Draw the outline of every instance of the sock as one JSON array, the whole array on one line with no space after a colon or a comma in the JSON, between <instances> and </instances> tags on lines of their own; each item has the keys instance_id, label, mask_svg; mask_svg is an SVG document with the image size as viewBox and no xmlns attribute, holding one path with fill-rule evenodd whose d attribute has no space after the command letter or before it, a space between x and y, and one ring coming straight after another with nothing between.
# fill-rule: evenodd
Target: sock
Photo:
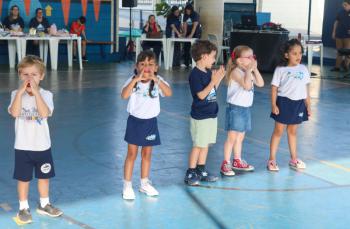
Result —
<instances>
[{"instance_id":1,"label":"sock","mask_svg":"<svg viewBox=\"0 0 350 229\"><path fill-rule=\"evenodd\" d=\"M148 184L149 183L149 179L146 177L147 178L142 178L141 181L141 186L144 186Z\"/></svg>"},{"instance_id":2,"label":"sock","mask_svg":"<svg viewBox=\"0 0 350 229\"><path fill-rule=\"evenodd\" d=\"M45 198L40 198L40 204L43 209L46 205L50 203L49 201L49 197Z\"/></svg>"},{"instance_id":3,"label":"sock","mask_svg":"<svg viewBox=\"0 0 350 229\"><path fill-rule=\"evenodd\" d=\"M196 169L202 171L206 170L205 169L205 165L197 165Z\"/></svg>"},{"instance_id":4,"label":"sock","mask_svg":"<svg viewBox=\"0 0 350 229\"><path fill-rule=\"evenodd\" d=\"M23 200L25 201L19 201L19 210L29 209L29 207L28 200Z\"/></svg>"},{"instance_id":5,"label":"sock","mask_svg":"<svg viewBox=\"0 0 350 229\"><path fill-rule=\"evenodd\" d=\"M130 181L124 180L124 188L128 188L131 187L132 189L132 182Z\"/></svg>"},{"instance_id":6,"label":"sock","mask_svg":"<svg viewBox=\"0 0 350 229\"><path fill-rule=\"evenodd\" d=\"M196 171L196 168L188 168L187 173L192 173Z\"/></svg>"}]
</instances>

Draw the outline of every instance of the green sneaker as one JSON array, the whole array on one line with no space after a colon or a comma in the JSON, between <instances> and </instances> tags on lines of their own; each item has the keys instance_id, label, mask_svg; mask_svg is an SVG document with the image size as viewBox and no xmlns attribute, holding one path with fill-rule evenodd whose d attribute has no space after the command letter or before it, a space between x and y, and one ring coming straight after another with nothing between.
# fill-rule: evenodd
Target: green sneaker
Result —
<instances>
[{"instance_id":1,"label":"green sneaker","mask_svg":"<svg viewBox=\"0 0 350 229\"><path fill-rule=\"evenodd\" d=\"M51 204L47 204L43 209L39 203L39 205L36 211L37 211L38 214L45 215L52 217L58 217L62 215L63 213L60 209L56 208L52 205Z\"/></svg>"},{"instance_id":2,"label":"green sneaker","mask_svg":"<svg viewBox=\"0 0 350 229\"><path fill-rule=\"evenodd\" d=\"M27 224L32 223L32 217L29 209L25 209L21 210L17 213L17 217L20 222L24 224Z\"/></svg>"}]
</instances>

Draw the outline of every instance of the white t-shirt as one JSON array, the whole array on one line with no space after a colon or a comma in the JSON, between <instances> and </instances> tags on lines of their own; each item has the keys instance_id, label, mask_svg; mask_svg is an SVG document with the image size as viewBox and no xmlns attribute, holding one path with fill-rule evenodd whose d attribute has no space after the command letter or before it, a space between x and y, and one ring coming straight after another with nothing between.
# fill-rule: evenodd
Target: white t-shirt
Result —
<instances>
[{"instance_id":1,"label":"white t-shirt","mask_svg":"<svg viewBox=\"0 0 350 229\"><path fill-rule=\"evenodd\" d=\"M39 151L44 151L50 148L51 146L50 134L48 125L47 118L41 118L38 113L35 96L30 96L26 91L22 97L22 107L20 116L16 118L15 123L15 143L14 148L18 150ZM54 109L53 101L53 97L52 93L43 89L40 89L40 93L43 99L51 112L51 116ZM11 92L11 102L8 108L10 108L12 104L17 93L17 90Z\"/></svg>"},{"instance_id":2,"label":"white t-shirt","mask_svg":"<svg viewBox=\"0 0 350 229\"><path fill-rule=\"evenodd\" d=\"M156 81L152 91L153 99L149 95L149 89L151 81L143 84L141 81L136 84L136 88L134 88L132 93L129 98L127 109L128 113L133 116L140 119L148 119L153 118L159 115L160 111L160 106L159 95L164 96ZM125 83L122 88L124 88L132 81L133 77L130 77ZM169 85L162 77L158 76L163 83Z\"/></svg>"},{"instance_id":3,"label":"white t-shirt","mask_svg":"<svg viewBox=\"0 0 350 229\"><path fill-rule=\"evenodd\" d=\"M227 95L227 102L231 104L244 107L248 107L252 106L253 102L254 92L254 81L252 81L252 87L250 90L246 90L238 83L234 80L231 80L228 86ZM237 69L240 73L240 77L244 78L245 74L243 70Z\"/></svg>"},{"instance_id":4,"label":"white t-shirt","mask_svg":"<svg viewBox=\"0 0 350 229\"><path fill-rule=\"evenodd\" d=\"M310 75L307 69L304 65L299 64L299 65L291 67L288 66L284 67L277 67L274 73L271 85L278 87L278 96L286 97L292 100L301 100L307 98L307 89L306 85L310 83Z\"/></svg>"}]
</instances>

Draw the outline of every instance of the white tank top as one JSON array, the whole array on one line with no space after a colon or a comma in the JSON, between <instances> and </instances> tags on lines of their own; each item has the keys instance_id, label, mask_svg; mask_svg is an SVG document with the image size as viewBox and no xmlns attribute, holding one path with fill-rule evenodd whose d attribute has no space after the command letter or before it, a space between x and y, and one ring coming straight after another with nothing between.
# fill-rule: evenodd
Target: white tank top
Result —
<instances>
[{"instance_id":1,"label":"white tank top","mask_svg":"<svg viewBox=\"0 0 350 229\"><path fill-rule=\"evenodd\" d=\"M248 107L252 106L253 102L254 92L254 84L252 80L252 89L248 90L246 90L234 80L231 80L229 83L227 93L227 102L231 104L240 106L244 107ZM240 69L239 70L240 74L243 79L245 76L245 72Z\"/></svg>"}]
</instances>

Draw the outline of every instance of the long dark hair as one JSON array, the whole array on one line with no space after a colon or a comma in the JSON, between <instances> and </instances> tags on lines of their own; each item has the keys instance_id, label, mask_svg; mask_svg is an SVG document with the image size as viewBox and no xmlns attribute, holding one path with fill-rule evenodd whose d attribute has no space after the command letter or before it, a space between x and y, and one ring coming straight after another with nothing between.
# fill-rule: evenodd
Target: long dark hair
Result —
<instances>
[{"instance_id":1,"label":"long dark hair","mask_svg":"<svg viewBox=\"0 0 350 229\"><path fill-rule=\"evenodd\" d=\"M282 46L280 54L278 66L287 66L288 64L288 60L285 56L285 54L288 54L292 48L292 47L296 46L300 46L303 54L304 52L304 48L301 42L297 39L292 39L288 41Z\"/></svg>"},{"instance_id":2,"label":"long dark hair","mask_svg":"<svg viewBox=\"0 0 350 229\"><path fill-rule=\"evenodd\" d=\"M136 65L137 65L141 62L145 61L146 59L150 60L154 60L157 65L157 60L156 56L154 52L150 50L144 50L146 51L142 51L137 57ZM154 88L155 84L154 80L151 80L149 90L149 95L152 99L153 98L156 96L152 95L152 92ZM134 71L135 76L132 78L135 78L137 74L138 74L136 68ZM136 91L137 89L137 87L136 83L134 87ZM157 72L153 73L156 75L157 75Z\"/></svg>"},{"instance_id":3,"label":"long dark hair","mask_svg":"<svg viewBox=\"0 0 350 229\"><path fill-rule=\"evenodd\" d=\"M177 6L172 6L171 10L170 11L170 12L167 17L168 19L173 18L178 18L178 17L174 15L175 11L179 10L179 7Z\"/></svg>"},{"instance_id":4,"label":"long dark hair","mask_svg":"<svg viewBox=\"0 0 350 229\"><path fill-rule=\"evenodd\" d=\"M9 16L10 21L13 21L13 16L12 12L14 8L17 8L18 9L18 13L17 18L20 18L20 13L18 5L13 5L12 7L11 5L10 12L10 18Z\"/></svg>"}]
</instances>

